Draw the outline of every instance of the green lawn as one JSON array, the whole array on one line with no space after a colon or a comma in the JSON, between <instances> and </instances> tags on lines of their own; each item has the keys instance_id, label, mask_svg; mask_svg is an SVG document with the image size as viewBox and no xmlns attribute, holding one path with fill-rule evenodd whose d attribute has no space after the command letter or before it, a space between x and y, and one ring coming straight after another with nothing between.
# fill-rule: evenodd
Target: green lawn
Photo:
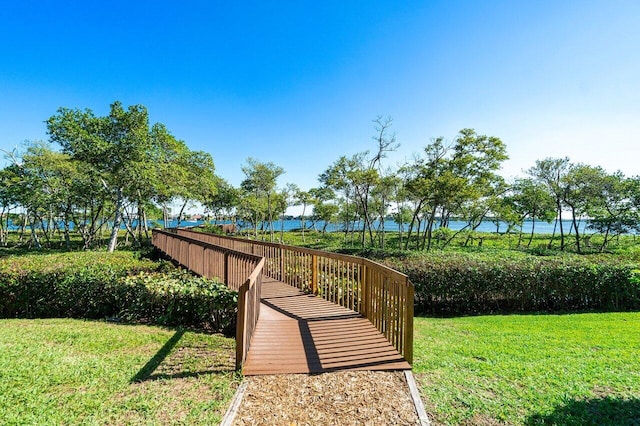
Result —
<instances>
[{"instance_id":1,"label":"green lawn","mask_svg":"<svg viewBox=\"0 0 640 426\"><path fill-rule=\"evenodd\" d=\"M0 320L0 424L217 424L226 410L240 379L234 372L234 340L219 336L165 328L136 325L120 325L101 322L63 319L43 320Z\"/></svg>"},{"instance_id":2,"label":"green lawn","mask_svg":"<svg viewBox=\"0 0 640 426\"><path fill-rule=\"evenodd\" d=\"M435 424L487 424L640 425L640 313L605 313L599 314L496 316L468 317L448 319L415 318L414 372L419 382L427 411Z\"/></svg>"}]
</instances>

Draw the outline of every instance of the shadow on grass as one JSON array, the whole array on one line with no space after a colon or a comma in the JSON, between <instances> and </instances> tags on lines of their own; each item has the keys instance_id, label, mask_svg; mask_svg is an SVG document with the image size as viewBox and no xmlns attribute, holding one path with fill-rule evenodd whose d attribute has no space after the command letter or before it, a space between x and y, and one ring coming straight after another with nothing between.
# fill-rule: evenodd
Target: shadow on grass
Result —
<instances>
[{"instance_id":1,"label":"shadow on grass","mask_svg":"<svg viewBox=\"0 0 640 426\"><path fill-rule=\"evenodd\" d=\"M640 426L640 399L635 398L629 399L625 399L609 397L585 400L574 400L557 407L552 413L545 415L537 414L528 418L525 424L529 426L540 425L556 425L579 426L594 425L636 426Z\"/></svg>"},{"instance_id":2,"label":"shadow on grass","mask_svg":"<svg viewBox=\"0 0 640 426\"><path fill-rule=\"evenodd\" d=\"M235 370L231 368L213 368L213 369L191 372L180 372L172 374L153 374L144 379L139 381L144 381L167 380L172 379L195 378L208 375L223 373L233 373Z\"/></svg>"},{"instance_id":3,"label":"shadow on grass","mask_svg":"<svg viewBox=\"0 0 640 426\"><path fill-rule=\"evenodd\" d=\"M196 378L205 375L235 373L235 359L230 358L226 352L212 351L201 346L183 342L178 349L174 351L187 330L179 327L173 335L143 367L130 379L130 384L149 381L190 378ZM204 361L196 366L206 368L193 368L185 357L195 357ZM197 331L189 331L193 333L201 333Z\"/></svg>"},{"instance_id":4,"label":"shadow on grass","mask_svg":"<svg viewBox=\"0 0 640 426\"><path fill-rule=\"evenodd\" d=\"M140 382L148 380L153 373L166 358L182 337L186 331L182 329L178 329L174 334L162 347L130 380L131 383Z\"/></svg>"}]
</instances>

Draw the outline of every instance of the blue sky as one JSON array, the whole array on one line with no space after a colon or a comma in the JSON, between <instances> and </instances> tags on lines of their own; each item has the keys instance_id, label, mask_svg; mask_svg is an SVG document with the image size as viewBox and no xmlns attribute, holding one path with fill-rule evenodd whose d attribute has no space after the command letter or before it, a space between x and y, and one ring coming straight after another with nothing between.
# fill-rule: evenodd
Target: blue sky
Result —
<instances>
[{"instance_id":1,"label":"blue sky","mask_svg":"<svg viewBox=\"0 0 640 426\"><path fill-rule=\"evenodd\" d=\"M502 172L507 177L519 175L539 158L562 156L629 175L640 175L640 2L636 1L356 1L290 2L150 1L70 2L40 1L8 2L0 10L0 149L9 150L27 140L46 140L44 121L60 107L90 108L102 116L114 100L147 106L152 122L161 122L192 149L211 152L219 175L237 186L243 178L241 166L249 156L278 164L287 170L278 183L295 183L306 189L317 185L317 176L339 157L374 148L372 120L378 115L392 116L400 148L386 162L391 166L421 151L432 137L443 136L451 140L461 128L472 127L480 133L499 137L506 143L510 157Z\"/></svg>"}]
</instances>

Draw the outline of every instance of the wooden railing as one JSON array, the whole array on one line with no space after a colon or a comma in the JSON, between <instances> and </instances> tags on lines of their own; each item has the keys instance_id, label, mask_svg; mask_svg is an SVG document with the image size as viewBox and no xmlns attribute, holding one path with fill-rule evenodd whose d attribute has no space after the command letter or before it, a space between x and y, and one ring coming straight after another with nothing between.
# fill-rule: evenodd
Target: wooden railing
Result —
<instances>
[{"instance_id":1,"label":"wooden railing","mask_svg":"<svg viewBox=\"0 0 640 426\"><path fill-rule=\"evenodd\" d=\"M240 370L246 359L250 345L251 339L254 333L259 318L261 301L262 275L265 259L262 257L259 263L238 291L238 309L236 335L236 369Z\"/></svg>"},{"instance_id":2,"label":"wooden railing","mask_svg":"<svg viewBox=\"0 0 640 426\"><path fill-rule=\"evenodd\" d=\"M258 256L229 248L219 246L202 240L179 234L176 230L153 230L152 241L154 246L178 263L201 276L212 279L216 278L224 282L229 288L238 291L238 306L236 332L236 368L240 369L246 358L251 340L259 317L262 276L265 263L264 257Z\"/></svg>"},{"instance_id":3,"label":"wooden railing","mask_svg":"<svg viewBox=\"0 0 640 426\"><path fill-rule=\"evenodd\" d=\"M362 314L376 327L410 364L413 359L413 340L414 288L406 275L380 264L363 258L280 244L223 236L184 229L175 229L176 234L219 246L260 256L265 258L264 274Z\"/></svg>"}]
</instances>

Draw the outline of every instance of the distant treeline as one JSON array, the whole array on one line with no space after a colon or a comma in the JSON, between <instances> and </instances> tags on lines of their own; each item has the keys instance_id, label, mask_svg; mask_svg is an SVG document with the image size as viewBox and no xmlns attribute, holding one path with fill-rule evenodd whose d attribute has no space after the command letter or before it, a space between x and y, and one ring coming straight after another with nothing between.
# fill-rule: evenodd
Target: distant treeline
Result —
<instances>
[{"instance_id":1,"label":"distant treeline","mask_svg":"<svg viewBox=\"0 0 640 426\"><path fill-rule=\"evenodd\" d=\"M365 247L388 249L387 232L390 228L400 233L394 248L417 250L447 247L453 241L493 223L499 232L520 234L519 242L528 246L542 224L560 239L557 248L582 252L585 232L602 235L599 250L604 250L615 235L640 232L640 178L607 172L600 167L573 163L567 158L548 158L536 161L524 176L509 182L498 174L502 163L508 158L505 144L497 137L477 134L473 129L462 129L451 142L438 137L427 143L422 154L395 168L385 163L387 153L399 149L390 118L375 118L373 150L340 157L318 177L319 187L303 190L293 184L276 185L285 168L249 158L242 168L245 178L237 189L216 174L211 154L191 150L159 123L150 125L146 108L140 104L125 108L118 102L113 103L107 116L97 116L90 110L61 108L46 121L49 142L31 142L23 152L6 152L10 162L0 173L0 243L6 244L10 215L20 227L22 243L39 247L60 240L69 246L72 234L80 235L84 249L106 242L110 251L116 247L120 230L124 227L129 243L138 244L148 236L148 220L160 221L164 226L180 226L187 206L198 202L213 219L247 224L256 236L261 229L272 240L293 218L284 214L292 205L301 208L300 228L306 231L308 219L319 232L340 229L345 239ZM169 214L177 214L178 220L170 224ZM180 205L178 212L170 212L170 205Z\"/></svg>"}]
</instances>

